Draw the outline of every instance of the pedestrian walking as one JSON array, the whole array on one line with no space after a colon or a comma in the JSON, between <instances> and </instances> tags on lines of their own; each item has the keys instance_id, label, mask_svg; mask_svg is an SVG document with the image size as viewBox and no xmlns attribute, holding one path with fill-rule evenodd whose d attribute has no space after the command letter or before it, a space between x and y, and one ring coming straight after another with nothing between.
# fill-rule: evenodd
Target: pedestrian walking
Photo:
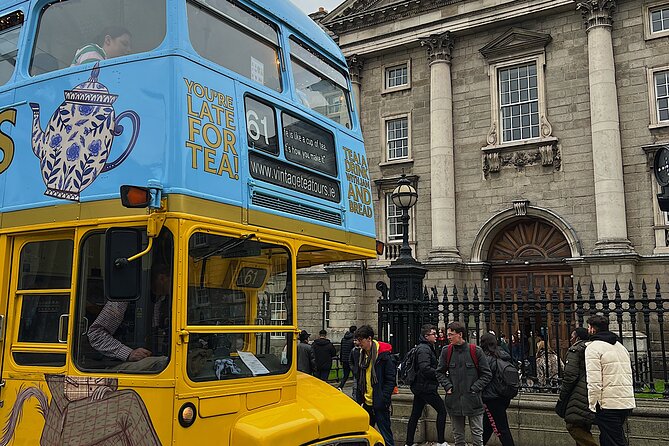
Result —
<instances>
[{"instance_id":1,"label":"pedestrian walking","mask_svg":"<svg viewBox=\"0 0 669 446\"><path fill-rule=\"evenodd\" d=\"M447 336L450 343L441 353L436 375L439 382L446 390L445 405L452 423L455 442L455 446L465 446L465 418L468 417L473 446L483 446L483 412L482 391L492 378L487 359L481 348L466 342L463 337L465 332L464 326L456 321L447 325Z\"/></svg>"},{"instance_id":2,"label":"pedestrian walking","mask_svg":"<svg viewBox=\"0 0 669 446\"><path fill-rule=\"evenodd\" d=\"M564 372L562 382L560 387L558 403L555 410L565 421L567 430L578 446L598 446L591 433L591 427L594 420L594 414L589 410L586 376L585 356L586 342L589 338L587 329L580 327L571 332L570 341L571 345L566 354Z\"/></svg>"},{"instance_id":3,"label":"pedestrian walking","mask_svg":"<svg viewBox=\"0 0 669 446\"><path fill-rule=\"evenodd\" d=\"M360 348L359 341L355 338L355 334L354 332L353 343L354 341L354 346L349 356L349 363L351 367L352 380L353 382L351 396L356 401L357 388L358 364L360 356Z\"/></svg>"},{"instance_id":4,"label":"pedestrian walking","mask_svg":"<svg viewBox=\"0 0 669 446\"><path fill-rule=\"evenodd\" d=\"M414 359L415 379L410 388L414 396L411 414L408 423L407 429L406 446L418 446L414 442L415 431L426 404L432 406L437 412L436 426L437 430L437 442L435 446L448 446L445 437L446 409L443 401L438 393L438 383L436 373L438 362L436 353L437 327L427 324L422 327L418 345L416 347Z\"/></svg>"},{"instance_id":5,"label":"pedestrian walking","mask_svg":"<svg viewBox=\"0 0 669 446\"><path fill-rule=\"evenodd\" d=\"M340 350L340 360L343 370L343 375L338 387L341 391L343 389L346 382L351 372L350 355L354 347L354 334L357 329L358 328L354 325L349 328L349 331L345 333L341 341Z\"/></svg>"},{"instance_id":6,"label":"pedestrian walking","mask_svg":"<svg viewBox=\"0 0 669 446\"><path fill-rule=\"evenodd\" d=\"M356 380L357 378L356 400L368 413L370 417L370 426L376 426L385 441L386 446L394 446L394 440L391 428L390 414L391 396L397 384L396 379L396 366L391 356L392 346L385 342L375 340L372 326L364 325L357 329L354 335L360 344L360 349L355 356L357 367Z\"/></svg>"},{"instance_id":7,"label":"pedestrian walking","mask_svg":"<svg viewBox=\"0 0 669 446\"><path fill-rule=\"evenodd\" d=\"M319 331L319 338L312 343L317 369L317 376L322 380L327 382L329 377L333 359L337 354L336 349L329 339L327 339L327 331L323 329Z\"/></svg>"},{"instance_id":8,"label":"pedestrian walking","mask_svg":"<svg viewBox=\"0 0 669 446\"><path fill-rule=\"evenodd\" d=\"M499 365L502 360L511 364L511 356L506 351L499 348L497 340L493 334L484 334L481 338L480 345L488 360L492 377L490 383L484 388L482 398L485 405L485 413L483 417L483 444L487 443L494 431L498 437L503 446L515 446L514 442L510 429L508 419L506 412L510 404L511 399L503 395L500 391L499 386L495 385L501 379L499 375L502 371Z\"/></svg>"},{"instance_id":9,"label":"pedestrian walking","mask_svg":"<svg viewBox=\"0 0 669 446\"><path fill-rule=\"evenodd\" d=\"M317 371L314 353L312 347L308 342L311 335L305 330L302 330L298 336L297 355L297 367L298 371L306 373L313 376Z\"/></svg>"},{"instance_id":10,"label":"pedestrian walking","mask_svg":"<svg viewBox=\"0 0 669 446\"><path fill-rule=\"evenodd\" d=\"M600 446L627 446L627 440L624 433L624 425L632 409L636 407L635 402L630 355L626 348L620 343L617 335L609 331L609 321L607 317L596 315L587 320L590 339L585 351L587 390L589 409L595 413L594 423L600 428Z\"/></svg>"}]
</instances>

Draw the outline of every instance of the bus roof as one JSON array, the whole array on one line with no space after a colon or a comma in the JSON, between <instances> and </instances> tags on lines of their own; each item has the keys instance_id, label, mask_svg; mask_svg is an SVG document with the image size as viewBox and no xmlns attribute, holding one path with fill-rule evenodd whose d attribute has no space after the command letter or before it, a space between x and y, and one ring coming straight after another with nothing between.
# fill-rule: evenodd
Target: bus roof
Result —
<instances>
[{"instance_id":1,"label":"bus roof","mask_svg":"<svg viewBox=\"0 0 669 446\"><path fill-rule=\"evenodd\" d=\"M263 9L270 14L285 22L288 26L293 28L301 34L309 38L324 51L329 53L335 58L345 64L345 59L340 49L334 41L323 28L322 28L289 0L252 0L258 7Z\"/></svg>"}]
</instances>

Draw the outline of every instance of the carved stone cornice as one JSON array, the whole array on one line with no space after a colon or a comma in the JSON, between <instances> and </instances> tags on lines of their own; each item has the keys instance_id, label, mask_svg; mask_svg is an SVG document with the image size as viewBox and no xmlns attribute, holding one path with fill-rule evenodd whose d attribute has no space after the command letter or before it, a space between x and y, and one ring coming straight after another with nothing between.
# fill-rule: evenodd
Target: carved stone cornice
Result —
<instances>
[{"instance_id":1,"label":"carved stone cornice","mask_svg":"<svg viewBox=\"0 0 669 446\"><path fill-rule=\"evenodd\" d=\"M608 27L612 26L613 20L613 14L616 8L616 0L574 0L577 4L576 9L580 11L583 17L586 28L587 31L594 27L600 26L604 26Z\"/></svg>"},{"instance_id":2,"label":"carved stone cornice","mask_svg":"<svg viewBox=\"0 0 669 446\"><path fill-rule=\"evenodd\" d=\"M338 34L366 27L371 25L384 23L400 19L412 17L419 15L431 10L438 9L446 5L462 2L466 0L432 0L428 2L417 0L409 0L393 2L387 2L379 6L374 5L379 1L372 1L364 0L359 2L355 2L348 8L341 11L334 17L323 22L323 25L335 33Z\"/></svg>"},{"instance_id":3,"label":"carved stone cornice","mask_svg":"<svg viewBox=\"0 0 669 446\"><path fill-rule=\"evenodd\" d=\"M354 83L360 83L362 76L362 71L364 64L364 62L362 58L355 54L346 58L346 61L349 68L349 72L351 76L351 81Z\"/></svg>"},{"instance_id":4,"label":"carved stone cornice","mask_svg":"<svg viewBox=\"0 0 669 446\"><path fill-rule=\"evenodd\" d=\"M421 46L426 47L429 64L440 61L445 61L447 64L451 62L453 46L454 46L454 40L452 34L448 31L441 34L434 34L426 38L419 39Z\"/></svg>"},{"instance_id":5,"label":"carved stone cornice","mask_svg":"<svg viewBox=\"0 0 669 446\"><path fill-rule=\"evenodd\" d=\"M522 170L526 167L535 165L548 166L552 166L554 171L559 171L561 167L561 152L557 142L557 138L550 137L533 142L504 146L489 146L482 148L482 168L485 178L489 178L491 173L496 173L505 167L514 167L518 170Z\"/></svg>"},{"instance_id":6,"label":"carved stone cornice","mask_svg":"<svg viewBox=\"0 0 669 446\"><path fill-rule=\"evenodd\" d=\"M488 62L492 62L521 54L526 54L535 52L544 51L546 46L551 42L552 38L549 34L518 28L511 28L479 50L482 55Z\"/></svg>"}]
</instances>

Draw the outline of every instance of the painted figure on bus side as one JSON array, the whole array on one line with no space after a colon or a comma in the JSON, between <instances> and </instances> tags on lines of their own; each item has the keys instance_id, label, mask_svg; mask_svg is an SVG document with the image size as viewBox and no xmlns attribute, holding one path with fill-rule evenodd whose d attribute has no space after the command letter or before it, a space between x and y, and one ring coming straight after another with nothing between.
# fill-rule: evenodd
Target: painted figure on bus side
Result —
<instances>
[{"instance_id":1,"label":"painted figure on bus side","mask_svg":"<svg viewBox=\"0 0 669 446\"><path fill-rule=\"evenodd\" d=\"M118 382L116 378L100 378L57 375L44 375L51 395L51 402L41 388L34 386L21 389L18 394L9 417L4 426L0 446L9 444L19 424L24 403L34 396L38 402L38 409L45 419L45 424L41 435L40 446L89 446L107 444L123 444L133 446L160 446L161 444L144 403L140 396L132 389L118 390Z\"/></svg>"},{"instance_id":2,"label":"painted figure on bus side","mask_svg":"<svg viewBox=\"0 0 669 446\"><path fill-rule=\"evenodd\" d=\"M121 26L109 26L103 30L96 43L90 43L77 50L75 54L71 65L74 66L97 62L104 60L131 54L132 49L131 44L131 34L127 29Z\"/></svg>"},{"instance_id":3,"label":"painted figure on bus side","mask_svg":"<svg viewBox=\"0 0 669 446\"><path fill-rule=\"evenodd\" d=\"M140 120L136 112L131 110L125 111L116 116L113 104L118 96L110 93L106 87L98 80L100 70L97 63L91 72L90 78L73 89L64 92L65 100L55 111L43 132L40 120L40 105L36 103L29 103L33 112L32 147L34 154L38 157L43 180L46 186L45 195L75 201L79 200L80 192L92 184L98 174L111 170L121 164L128 156L132 150L139 134ZM121 135L125 129L119 122L126 117L130 119L133 125L133 132L126 148L115 160L108 162L114 138Z\"/></svg>"}]
</instances>

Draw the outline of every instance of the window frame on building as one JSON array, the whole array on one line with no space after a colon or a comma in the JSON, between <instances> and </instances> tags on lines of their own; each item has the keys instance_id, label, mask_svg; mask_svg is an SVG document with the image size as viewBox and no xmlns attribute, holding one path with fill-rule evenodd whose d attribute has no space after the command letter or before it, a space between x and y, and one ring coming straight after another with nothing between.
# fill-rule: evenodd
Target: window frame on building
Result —
<instances>
[{"instance_id":1,"label":"window frame on building","mask_svg":"<svg viewBox=\"0 0 669 446\"><path fill-rule=\"evenodd\" d=\"M411 129L411 113L403 113L384 117L383 116L381 125L382 131L383 157L384 163L403 163L412 161L412 157L411 142L412 138ZM407 142L406 149L406 156L396 157L390 157L390 152L388 132L389 131L388 126L392 121L406 120L407 125L406 128L407 134L406 138ZM394 140L399 140L404 138L395 138Z\"/></svg>"},{"instance_id":2,"label":"window frame on building","mask_svg":"<svg viewBox=\"0 0 669 446\"><path fill-rule=\"evenodd\" d=\"M547 107L545 93L545 75L544 71L545 63L545 53L541 53L495 62L489 63L489 69L491 104L491 129L494 129L495 139L490 145L506 146L521 145L531 142L535 142L550 136L550 128L548 131L544 128L546 124ZM503 123L500 84L500 71L531 64L534 64L536 68L537 87L538 123L539 129L538 136L531 136L526 138L514 139L508 141L504 140L504 130Z\"/></svg>"},{"instance_id":3,"label":"window frame on building","mask_svg":"<svg viewBox=\"0 0 669 446\"><path fill-rule=\"evenodd\" d=\"M380 239L385 241L387 250L389 245L396 245L398 246L402 244L401 212L397 215L389 216L389 205L396 206L392 202L391 196L394 186L392 187L384 188L381 193L382 218L379 219L379 229ZM415 226L415 206L409 209L409 219L408 238L409 244L415 252L416 239ZM396 238L390 239L389 228L389 218L397 218L399 221L399 225L400 231Z\"/></svg>"},{"instance_id":4,"label":"window frame on building","mask_svg":"<svg viewBox=\"0 0 669 446\"><path fill-rule=\"evenodd\" d=\"M664 11L669 17L669 2L665 0L650 3L643 5L643 11L642 15L644 24L644 34L645 40L660 38L669 36L669 27L658 31L653 31L652 18L653 13L660 11Z\"/></svg>"},{"instance_id":5,"label":"window frame on building","mask_svg":"<svg viewBox=\"0 0 669 446\"><path fill-rule=\"evenodd\" d=\"M383 77L382 94L394 92L409 89L411 88L411 62L409 58L408 60L397 62L398 63L387 64L382 67ZM406 68L406 82L392 86L389 86L389 73L393 70L400 68Z\"/></svg>"},{"instance_id":6,"label":"window frame on building","mask_svg":"<svg viewBox=\"0 0 669 446\"><path fill-rule=\"evenodd\" d=\"M669 65L659 67L647 68L648 97L649 99L649 115L650 121L649 128L651 129L669 126L669 115L666 120L660 120L656 84L655 78L657 74L666 73L667 79L667 95L662 97L669 102ZM669 109L667 113L669 114Z\"/></svg>"}]
</instances>

